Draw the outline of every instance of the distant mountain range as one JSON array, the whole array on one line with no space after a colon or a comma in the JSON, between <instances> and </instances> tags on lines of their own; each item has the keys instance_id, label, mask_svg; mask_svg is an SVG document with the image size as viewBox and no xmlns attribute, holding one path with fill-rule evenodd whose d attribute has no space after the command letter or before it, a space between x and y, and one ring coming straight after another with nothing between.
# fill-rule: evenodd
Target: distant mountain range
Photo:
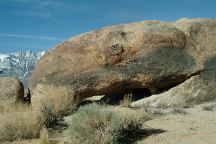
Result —
<instances>
[{"instance_id":1,"label":"distant mountain range","mask_svg":"<svg viewBox=\"0 0 216 144\"><path fill-rule=\"evenodd\" d=\"M28 51L24 52L18 52L6 54L0 54L0 77L4 77L6 76L13 77L17 78L23 82L26 87L27 83L27 80L31 73L34 68L35 65L38 61L45 53L45 51L37 52Z\"/></svg>"}]
</instances>

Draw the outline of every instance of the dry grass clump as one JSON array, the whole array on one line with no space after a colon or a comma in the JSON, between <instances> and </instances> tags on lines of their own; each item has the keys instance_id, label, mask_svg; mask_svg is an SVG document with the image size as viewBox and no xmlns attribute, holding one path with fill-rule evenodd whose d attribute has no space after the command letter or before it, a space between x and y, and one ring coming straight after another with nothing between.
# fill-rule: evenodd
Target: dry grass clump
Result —
<instances>
[{"instance_id":1,"label":"dry grass clump","mask_svg":"<svg viewBox=\"0 0 216 144\"><path fill-rule=\"evenodd\" d=\"M0 113L6 113L12 110L13 108L14 110L14 105L16 102L16 100L13 96L12 98L4 99L0 99Z\"/></svg>"},{"instance_id":2,"label":"dry grass clump","mask_svg":"<svg viewBox=\"0 0 216 144\"><path fill-rule=\"evenodd\" d=\"M8 141L28 139L34 138L38 138L40 134L42 127L52 127L56 125L67 111L74 108L73 92L69 91L64 91L67 90L63 88L54 90L53 88L46 87L42 89L43 91L40 96L37 100L34 105L30 106L23 105L18 103L16 105L13 100L4 101L0 101L0 143L3 142ZM52 92L51 94L51 90L53 90Z\"/></svg>"},{"instance_id":3,"label":"dry grass clump","mask_svg":"<svg viewBox=\"0 0 216 144\"><path fill-rule=\"evenodd\" d=\"M103 106L95 104L91 104L80 108L74 116L71 122L70 127L70 134L72 141L72 143L75 143L80 144L78 143L87 144L102 144L119 143L119 141L123 138L126 131L129 131L137 129L142 125L143 121L141 114L139 114L132 110L127 111L129 110L122 111L122 109L118 109L112 110L112 109L105 106Z\"/></svg>"},{"instance_id":4,"label":"dry grass clump","mask_svg":"<svg viewBox=\"0 0 216 144\"><path fill-rule=\"evenodd\" d=\"M8 112L9 113L0 113L0 142L7 141L11 141L17 139L29 139L33 138L38 137L42 125L40 122L40 117L39 113L29 108L23 108L21 106L16 109L16 110Z\"/></svg>"},{"instance_id":5,"label":"dry grass clump","mask_svg":"<svg viewBox=\"0 0 216 144\"><path fill-rule=\"evenodd\" d=\"M40 133L40 144L50 144L50 140L48 130L46 128L42 128L42 129Z\"/></svg>"},{"instance_id":6,"label":"dry grass clump","mask_svg":"<svg viewBox=\"0 0 216 144\"><path fill-rule=\"evenodd\" d=\"M63 113L68 110L70 110L74 108L74 104L75 104L77 100L74 97L74 92L71 88L65 87L56 87L52 85L43 85L41 84L36 87L34 94L32 98L33 98L33 106L36 107L41 107L41 105L48 105L52 106L54 111L57 113Z\"/></svg>"},{"instance_id":7,"label":"dry grass clump","mask_svg":"<svg viewBox=\"0 0 216 144\"><path fill-rule=\"evenodd\" d=\"M121 120L122 121L124 121L126 125L123 127L127 127L128 125L128 123L137 124L137 122L140 122L142 124L147 121L147 120L152 119L152 115L151 114L147 112L142 109L134 109L122 107L107 107L105 108L117 114L118 116Z\"/></svg>"},{"instance_id":8,"label":"dry grass clump","mask_svg":"<svg viewBox=\"0 0 216 144\"><path fill-rule=\"evenodd\" d=\"M8 113L9 112L18 109L16 110L20 110L20 105L23 109L23 107L20 103L20 102L17 101L16 97L10 97L12 98L2 99L0 97L0 113Z\"/></svg>"},{"instance_id":9,"label":"dry grass clump","mask_svg":"<svg viewBox=\"0 0 216 144\"><path fill-rule=\"evenodd\" d=\"M120 105L122 105L124 107L130 107L130 103L131 104L133 100L133 96L131 92L130 94L126 94L123 99L123 100L120 101Z\"/></svg>"},{"instance_id":10,"label":"dry grass clump","mask_svg":"<svg viewBox=\"0 0 216 144\"><path fill-rule=\"evenodd\" d=\"M38 85L40 86L36 87L35 94L33 94L40 97L35 98L34 101L33 107L41 111L43 122L47 128L52 127L57 124L58 124L58 122L62 120L63 116L69 111L73 110L75 106L75 102L76 104L73 94L74 96L74 91L66 87L59 87L57 88L51 85Z\"/></svg>"}]
</instances>

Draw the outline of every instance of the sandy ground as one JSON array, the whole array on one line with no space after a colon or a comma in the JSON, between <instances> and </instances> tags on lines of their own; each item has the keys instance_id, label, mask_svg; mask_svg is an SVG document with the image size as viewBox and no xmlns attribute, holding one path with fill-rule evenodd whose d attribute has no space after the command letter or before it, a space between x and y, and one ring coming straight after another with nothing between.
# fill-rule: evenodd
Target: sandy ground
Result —
<instances>
[{"instance_id":1,"label":"sandy ground","mask_svg":"<svg viewBox=\"0 0 216 144\"><path fill-rule=\"evenodd\" d=\"M203 107L212 105L212 103L206 103L208 104L199 105L192 108L188 108L183 110L188 114L179 113L163 115L155 118L145 123L143 129L130 135L130 137L127 143L146 144L216 144L216 104L214 103L215 107L210 110L204 110ZM68 144L68 129L58 132L57 131L51 132L51 144ZM29 140L25 141L18 141L9 144L40 144L39 140ZM65 117L65 121L69 121L72 116L67 116L69 117Z\"/></svg>"},{"instance_id":2,"label":"sandy ground","mask_svg":"<svg viewBox=\"0 0 216 144\"><path fill-rule=\"evenodd\" d=\"M147 122L146 125L151 128L152 128L159 131L155 133L138 141L137 144L216 144L216 109L214 108L213 107L212 111L203 110L204 105L200 105L193 108L183 109L189 113L187 114L175 114L167 115L155 118L155 119ZM212 105L210 104L204 104L207 105Z\"/></svg>"}]
</instances>

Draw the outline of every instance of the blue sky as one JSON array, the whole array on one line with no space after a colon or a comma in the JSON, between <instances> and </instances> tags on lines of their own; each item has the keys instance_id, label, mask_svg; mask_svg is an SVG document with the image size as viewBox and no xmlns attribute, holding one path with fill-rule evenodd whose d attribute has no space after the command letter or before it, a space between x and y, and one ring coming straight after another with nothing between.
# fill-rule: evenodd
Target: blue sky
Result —
<instances>
[{"instance_id":1,"label":"blue sky","mask_svg":"<svg viewBox=\"0 0 216 144\"><path fill-rule=\"evenodd\" d=\"M19 51L24 51L29 49L35 51L45 50L53 47L57 44L75 35L105 26L110 25L144 20L155 19L166 21L173 21L182 17L191 18L203 17L212 18L216 17L216 0L0 0L0 53Z\"/></svg>"}]
</instances>

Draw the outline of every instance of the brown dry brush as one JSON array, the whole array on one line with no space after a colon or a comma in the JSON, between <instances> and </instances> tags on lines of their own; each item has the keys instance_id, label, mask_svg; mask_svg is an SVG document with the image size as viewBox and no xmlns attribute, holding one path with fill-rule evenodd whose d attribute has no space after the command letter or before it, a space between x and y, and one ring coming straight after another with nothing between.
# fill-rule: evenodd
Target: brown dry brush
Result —
<instances>
[{"instance_id":1,"label":"brown dry brush","mask_svg":"<svg viewBox=\"0 0 216 144\"><path fill-rule=\"evenodd\" d=\"M15 105L13 100L9 101L11 100L5 101L0 103L0 142L11 141L19 139L19 140L26 139L38 138L40 136L40 132L43 127L51 127L55 126L68 110L72 110L75 106L75 103L73 99L73 93L71 94L63 92L61 92L65 90L63 87L59 92L56 93L52 92L54 94L50 95L40 95L36 102L37 103L36 105L28 106L22 104L18 104L18 103ZM48 86L47 89L51 89Z\"/></svg>"}]
</instances>

